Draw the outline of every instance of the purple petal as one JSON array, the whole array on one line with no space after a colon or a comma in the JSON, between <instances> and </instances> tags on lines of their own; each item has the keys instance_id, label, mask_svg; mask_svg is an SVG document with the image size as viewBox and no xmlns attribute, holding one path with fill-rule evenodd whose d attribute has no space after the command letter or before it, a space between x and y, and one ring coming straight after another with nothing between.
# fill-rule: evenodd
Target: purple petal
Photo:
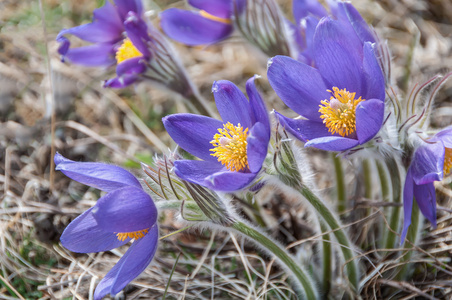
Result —
<instances>
[{"instance_id":1,"label":"purple petal","mask_svg":"<svg viewBox=\"0 0 452 300\"><path fill-rule=\"evenodd\" d=\"M206 179L207 187L213 190L227 192L232 192L240 190L246 187L251 184L251 183L255 178L257 174L255 173L246 173L238 172L226 171L224 172L219 172L214 174Z\"/></svg>"},{"instance_id":2,"label":"purple petal","mask_svg":"<svg viewBox=\"0 0 452 300\"><path fill-rule=\"evenodd\" d=\"M130 238L123 241L118 240L116 233L105 231L99 227L92 213L94 207L89 209L72 221L65 229L60 239L63 246L73 252L82 253L90 253L108 251L123 245L130 241Z\"/></svg>"},{"instance_id":3,"label":"purple petal","mask_svg":"<svg viewBox=\"0 0 452 300\"><path fill-rule=\"evenodd\" d=\"M124 20L126 19L129 12L133 12L139 16L143 15L143 8L142 1L140 0L114 0L115 3L117 7L119 13L122 19Z\"/></svg>"},{"instance_id":4,"label":"purple petal","mask_svg":"<svg viewBox=\"0 0 452 300\"><path fill-rule=\"evenodd\" d=\"M330 86L327 88L337 87L340 89L346 89L350 92L355 92L358 96L362 96L362 45L354 32L347 31L345 27L338 21L332 20L329 18L323 18L318 25L313 40L313 54L316 65L323 77Z\"/></svg>"},{"instance_id":5,"label":"purple petal","mask_svg":"<svg viewBox=\"0 0 452 300\"><path fill-rule=\"evenodd\" d=\"M240 123L244 128L249 128L252 126L250 112L250 106L248 101L244 95L236 85L229 81L223 80L213 82L212 90L217 108L224 123L231 122L235 126Z\"/></svg>"},{"instance_id":6,"label":"purple petal","mask_svg":"<svg viewBox=\"0 0 452 300\"><path fill-rule=\"evenodd\" d=\"M109 193L98 200L93 211L94 217L101 228L106 231L115 232L131 232L143 230L151 227L157 221L157 210L153 201L149 195L140 188L132 187L126 187Z\"/></svg>"},{"instance_id":7,"label":"purple petal","mask_svg":"<svg viewBox=\"0 0 452 300\"><path fill-rule=\"evenodd\" d=\"M451 148L452 148L452 127L447 127L439 132L432 138L428 141L436 142L434 141L440 141L443 143L444 147Z\"/></svg>"},{"instance_id":8,"label":"purple petal","mask_svg":"<svg viewBox=\"0 0 452 300\"><path fill-rule=\"evenodd\" d=\"M347 20L346 20L351 26L354 30L357 35L362 42L369 42L374 43L376 42L375 37L369 27L367 23L356 9L351 3L342 2L338 2L338 6L342 6L341 10L346 14Z\"/></svg>"},{"instance_id":9,"label":"purple petal","mask_svg":"<svg viewBox=\"0 0 452 300\"><path fill-rule=\"evenodd\" d=\"M412 169L414 182L419 185L429 183L435 181L441 181L443 178L443 170L445 151L443 144L438 142L438 143L429 144L425 144L417 148L410 166Z\"/></svg>"},{"instance_id":10,"label":"purple petal","mask_svg":"<svg viewBox=\"0 0 452 300\"><path fill-rule=\"evenodd\" d=\"M363 49L364 58L363 59L364 82L363 87L363 94L362 96L366 99L378 99L384 102L385 96L385 81L383 73L377 60L375 55L374 46L370 43L365 43Z\"/></svg>"},{"instance_id":11,"label":"purple petal","mask_svg":"<svg viewBox=\"0 0 452 300\"><path fill-rule=\"evenodd\" d=\"M162 31L171 38L181 43L192 46L215 43L228 37L231 33L233 29L231 25L205 18L198 13L174 8L171 8L160 13Z\"/></svg>"},{"instance_id":12,"label":"purple petal","mask_svg":"<svg viewBox=\"0 0 452 300\"><path fill-rule=\"evenodd\" d=\"M413 189L415 198L422 213L431 223L435 229L437 225L436 218L436 197L435 188L433 183L426 183L428 184L417 185L415 184Z\"/></svg>"},{"instance_id":13,"label":"purple petal","mask_svg":"<svg viewBox=\"0 0 452 300\"><path fill-rule=\"evenodd\" d=\"M331 136L325 137L318 138L308 141L305 145L305 147L314 147L322 150L333 151L344 151L352 148L358 145L360 143L356 140L343 137L339 136Z\"/></svg>"},{"instance_id":14,"label":"purple petal","mask_svg":"<svg viewBox=\"0 0 452 300\"><path fill-rule=\"evenodd\" d=\"M411 168L409 168L407 172L403 193L403 200L404 216L403 227L401 235L400 246L404 243L407 232L409 227L411 223L412 208L413 202L413 195L414 183L413 181Z\"/></svg>"},{"instance_id":15,"label":"purple petal","mask_svg":"<svg viewBox=\"0 0 452 300\"><path fill-rule=\"evenodd\" d=\"M117 65L116 72L118 76L120 76L126 74L139 74L143 73L146 69L146 65L144 63L144 58L142 57L134 57L136 58L131 58L124 61Z\"/></svg>"},{"instance_id":16,"label":"purple petal","mask_svg":"<svg viewBox=\"0 0 452 300\"><path fill-rule=\"evenodd\" d=\"M229 19L231 15L232 11L232 2L234 1L228 0L188 0L188 3L192 6L199 9L203 10L212 15L222 18Z\"/></svg>"},{"instance_id":17,"label":"purple petal","mask_svg":"<svg viewBox=\"0 0 452 300\"><path fill-rule=\"evenodd\" d=\"M222 164L217 161L214 162L210 161L181 160L180 160L174 162L174 170L177 176L186 181L204 186L206 186L206 178L218 172L225 171L226 169Z\"/></svg>"},{"instance_id":18,"label":"purple petal","mask_svg":"<svg viewBox=\"0 0 452 300\"><path fill-rule=\"evenodd\" d=\"M134 242L128 250L112 269L111 269L101 281L96 288L94 295L94 300L100 300L109 293L114 295L121 291L125 286L143 272L151 262L157 249L158 241L158 225L154 225L146 236Z\"/></svg>"},{"instance_id":19,"label":"purple petal","mask_svg":"<svg viewBox=\"0 0 452 300\"><path fill-rule=\"evenodd\" d=\"M61 155L57 153L55 157L56 170L62 171L64 174L72 179L89 186L108 192L121 188L129 186L133 186L141 189L141 185L134 175L122 168L117 166L102 163L84 162L75 162L65 158Z\"/></svg>"},{"instance_id":20,"label":"purple petal","mask_svg":"<svg viewBox=\"0 0 452 300\"><path fill-rule=\"evenodd\" d=\"M321 100L329 99L330 95L327 91L330 87L327 88L320 75L317 70L305 64L285 56L276 56L269 60L267 73L270 84L282 101L293 110L299 114L311 120L320 120L319 106Z\"/></svg>"},{"instance_id":21,"label":"purple petal","mask_svg":"<svg viewBox=\"0 0 452 300\"><path fill-rule=\"evenodd\" d=\"M375 136L379 131L381 129L384 117L384 102L378 99L371 99L360 102L356 108L356 130L358 139L360 144L364 144Z\"/></svg>"},{"instance_id":22,"label":"purple petal","mask_svg":"<svg viewBox=\"0 0 452 300\"><path fill-rule=\"evenodd\" d=\"M277 112L275 114L282 126L299 140L306 142L310 140L322 137L333 136L329 131L328 133L328 128L321 122L317 122L308 120L298 119L294 119L288 118L284 116Z\"/></svg>"},{"instance_id":23,"label":"purple petal","mask_svg":"<svg viewBox=\"0 0 452 300\"><path fill-rule=\"evenodd\" d=\"M148 48L147 42L148 42L150 38L148 32L148 27L145 21L139 17L140 16L133 12L129 12L125 21L124 26L128 37L132 43L136 48L138 50L148 59L152 56Z\"/></svg>"},{"instance_id":24,"label":"purple petal","mask_svg":"<svg viewBox=\"0 0 452 300\"><path fill-rule=\"evenodd\" d=\"M258 122L251 129L247 138L247 156L249 168L252 173L256 173L259 172L265 159L267 155L267 152L269 140L269 135L266 127L262 123Z\"/></svg>"},{"instance_id":25,"label":"purple petal","mask_svg":"<svg viewBox=\"0 0 452 300\"><path fill-rule=\"evenodd\" d=\"M270 136L270 123L268 113L268 111L262 98L255 85L255 79L259 77L256 75L246 81L246 88L247 94L249 98L249 105L250 103L252 122L254 123L258 122L262 123L265 127L269 138Z\"/></svg>"},{"instance_id":26,"label":"purple petal","mask_svg":"<svg viewBox=\"0 0 452 300\"><path fill-rule=\"evenodd\" d=\"M115 64L115 52L112 44L93 44L95 45L83 46L85 47L72 48L67 51L62 58L62 62L68 59L72 63L91 67L98 66L109 66ZM61 51L62 52L66 49L67 44L63 44Z\"/></svg>"},{"instance_id":27,"label":"purple petal","mask_svg":"<svg viewBox=\"0 0 452 300\"><path fill-rule=\"evenodd\" d=\"M124 88L128 86L133 84L139 80L139 76L136 74L125 74L108 80L104 82L103 87L106 88L106 87L113 88Z\"/></svg>"},{"instance_id":28,"label":"purple petal","mask_svg":"<svg viewBox=\"0 0 452 300\"><path fill-rule=\"evenodd\" d=\"M297 26L299 26L302 19L303 19L309 15L313 15L320 18L328 15L325 9L320 3L319 1L315 0L294 0L292 5L294 18Z\"/></svg>"},{"instance_id":29,"label":"purple petal","mask_svg":"<svg viewBox=\"0 0 452 300\"><path fill-rule=\"evenodd\" d=\"M218 161L215 157L211 156L212 152L208 151L213 148L212 144L210 142L218 131L219 128L223 128L223 123L220 121L209 117L190 114L174 114L169 116L164 117L162 121L168 133L175 142L185 150L201 159L208 161Z\"/></svg>"}]
</instances>

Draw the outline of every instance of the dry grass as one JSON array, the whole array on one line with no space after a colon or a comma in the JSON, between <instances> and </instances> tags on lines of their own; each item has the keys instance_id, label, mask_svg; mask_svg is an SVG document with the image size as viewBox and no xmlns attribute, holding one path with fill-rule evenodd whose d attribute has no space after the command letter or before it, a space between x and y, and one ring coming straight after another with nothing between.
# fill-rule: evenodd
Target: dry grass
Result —
<instances>
[{"instance_id":1,"label":"dry grass","mask_svg":"<svg viewBox=\"0 0 452 300\"><path fill-rule=\"evenodd\" d=\"M61 63L56 53L57 43L53 40L60 29L74 26L91 19L91 10L99 4L88 0L44 1L45 27L42 19L38 1L4 1L0 2L0 188L0 299L30 298L57 299L70 298L85 299L93 292L95 285L124 252L125 247L101 254L77 255L66 250L58 244L59 237L66 225L79 214L93 205L100 194L57 173L51 176L51 144L63 155L74 160L89 161L105 161L134 168L138 160L147 160L155 153L167 151L166 145L172 145L160 122L162 115L186 110L181 100L146 85L119 91L102 89L100 81L112 75L111 70L90 69ZM229 298L246 299L295 299L286 274L258 254L255 249L227 234L189 231L162 240L157 257L146 271L122 292L130 299L162 297L177 255L181 254L168 288L168 298L187 299ZM433 231L427 223L424 236L411 261L417 266L410 282L400 282L390 277L403 263L388 251L374 251L372 245L374 233L383 222L381 194L374 192L374 199L362 199L359 189L353 203L356 213L370 210L371 217L359 220L344 216L356 244L369 244L359 258L364 262L366 275L361 295L364 299L450 298L452 293L452 271L450 260L452 250L451 181L437 186L440 192L438 228ZM354 3L362 14L388 42L392 52L394 78L403 90L438 73L445 73L452 64L452 5L449 0L421 1L408 0L400 1L393 0L377 1L365 0ZM229 41L205 49L176 46L191 76L206 97L211 100L210 87L214 80L229 79L243 88L246 79L256 73L262 75L261 86L269 107L285 109L266 83L266 58L236 36ZM312 240L297 247L308 251L319 237L313 237L303 209L295 211L284 200L272 197L264 206L274 237L287 244L308 238ZM452 87L449 83L440 91L432 125L442 127L452 123L451 103ZM331 194L333 186L325 154L312 150L316 180L326 195ZM161 219L162 236L180 228L180 224L167 215ZM346 173L349 190L355 190L357 179L350 166ZM411 62L407 62L416 34L420 34ZM51 124L51 103L55 103L56 122ZM169 4L164 1L157 1L162 8ZM288 1L282 1L285 9L289 7ZM55 129L55 137L51 136L52 125ZM171 5L181 5L180 2L171 1ZM151 7L157 4L145 1Z\"/></svg>"}]
</instances>

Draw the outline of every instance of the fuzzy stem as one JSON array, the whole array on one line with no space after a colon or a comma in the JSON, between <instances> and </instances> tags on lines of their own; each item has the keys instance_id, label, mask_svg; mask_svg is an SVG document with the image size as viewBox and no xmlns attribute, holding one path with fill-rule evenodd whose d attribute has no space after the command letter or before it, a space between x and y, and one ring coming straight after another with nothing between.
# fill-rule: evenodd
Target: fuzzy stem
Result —
<instances>
[{"instance_id":1,"label":"fuzzy stem","mask_svg":"<svg viewBox=\"0 0 452 300\"><path fill-rule=\"evenodd\" d=\"M381 193L382 201L389 201L389 190L388 179L385 167L380 160L377 160L376 163L377 168L380 181L381 189ZM379 239L379 242L380 248L384 248L386 239L388 232L389 231L385 230L385 226L384 222L380 222L380 226L382 234L381 239ZM385 209L386 212L389 209Z\"/></svg>"},{"instance_id":2,"label":"fuzzy stem","mask_svg":"<svg viewBox=\"0 0 452 300\"><path fill-rule=\"evenodd\" d=\"M332 255L331 243L330 239L329 234L323 234L323 241L322 239L323 247L323 258L322 256L323 264L323 298L327 298L330 290L330 286L332 277L332 264L330 263ZM328 228L326 224L322 221L321 220L320 224L322 232L323 233L327 232Z\"/></svg>"},{"instance_id":3,"label":"fuzzy stem","mask_svg":"<svg viewBox=\"0 0 452 300\"><path fill-rule=\"evenodd\" d=\"M303 287L306 299L318 299L318 294L312 279L308 275L295 261L287 252L284 248L280 246L264 235L244 222L242 221L236 221L230 226L234 229L248 238L252 240L265 249L277 257L284 265L287 268L292 272L294 276L301 285Z\"/></svg>"},{"instance_id":4,"label":"fuzzy stem","mask_svg":"<svg viewBox=\"0 0 452 300\"><path fill-rule=\"evenodd\" d=\"M341 246L340 249L343 255L346 262L348 262L346 265L347 273L351 284L357 291L359 284L359 272L357 264L354 260L353 247L348 237L343 229L342 229L338 220L333 213L312 191L303 185L299 191L311 204L322 217L332 230L337 240Z\"/></svg>"},{"instance_id":5,"label":"fuzzy stem","mask_svg":"<svg viewBox=\"0 0 452 300\"><path fill-rule=\"evenodd\" d=\"M371 200L372 194L372 178L370 161L366 159L362 161L362 165L364 178L364 188L365 186L364 196L367 200Z\"/></svg>"},{"instance_id":6,"label":"fuzzy stem","mask_svg":"<svg viewBox=\"0 0 452 300\"><path fill-rule=\"evenodd\" d=\"M189 201L171 200L165 201L167 200L161 200L163 201L159 201L155 202L156 207L160 210L180 210L183 203L187 209L198 211L199 209L198 205L193 201Z\"/></svg>"},{"instance_id":7,"label":"fuzzy stem","mask_svg":"<svg viewBox=\"0 0 452 300\"><path fill-rule=\"evenodd\" d=\"M389 171L392 182L392 191L393 189L392 198L392 202L395 204L401 203L401 180L400 173L397 161L393 158L389 158L386 162L387 167ZM389 225L392 230L388 231L385 243L385 249L393 249L395 245L396 235L397 230L398 232L400 217L400 206L394 206L392 209L391 215L389 219Z\"/></svg>"},{"instance_id":8,"label":"fuzzy stem","mask_svg":"<svg viewBox=\"0 0 452 300\"><path fill-rule=\"evenodd\" d=\"M344 177L344 172L342 166L341 158L339 157L334 153L332 153L332 157L333 159L336 177L337 192L338 206L338 214L342 214L346 209L346 197L347 199L346 193Z\"/></svg>"},{"instance_id":9,"label":"fuzzy stem","mask_svg":"<svg viewBox=\"0 0 452 300\"><path fill-rule=\"evenodd\" d=\"M420 224L422 219L422 215L420 214L420 210L418 206L416 201L413 201L412 216L412 222L408 230L407 235L407 239L411 244L415 245L417 241L421 231ZM401 268L399 272L396 276L396 279L400 281L407 279L410 274L409 270L410 264L406 263ZM401 262L407 262L411 259L414 251L410 250L401 258ZM405 245L407 244L409 243L405 243Z\"/></svg>"}]
</instances>

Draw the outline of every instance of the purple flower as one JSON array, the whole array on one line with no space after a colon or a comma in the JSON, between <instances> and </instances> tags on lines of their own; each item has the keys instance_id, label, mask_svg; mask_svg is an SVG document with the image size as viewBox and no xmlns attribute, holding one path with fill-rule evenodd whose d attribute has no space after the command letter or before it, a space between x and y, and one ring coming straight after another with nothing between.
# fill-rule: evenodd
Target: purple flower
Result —
<instances>
[{"instance_id":1,"label":"purple flower","mask_svg":"<svg viewBox=\"0 0 452 300\"><path fill-rule=\"evenodd\" d=\"M374 53L374 45L370 42L363 42L359 35L353 26L347 26L344 21L336 20L326 17L321 20L316 27L312 40L312 51L314 67L305 63L283 56L276 56L269 61L268 74L269 82L278 95L287 106L303 117L303 119L290 119L278 113L276 115L283 126L297 138L305 142L305 146L312 146L320 149L334 151L344 151L367 142L377 134L382 125L384 114L385 84L383 74Z\"/></svg>"},{"instance_id":2,"label":"purple flower","mask_svg":"<svg viewBox=\"0 0 452 300\"><path fill-rule=\"evenodd\" d=\"M146 22L142 19L143 11L141 0L115 0L115 6L107 1L103 7L94 10L93 15L93 20L91 23L63 30L58 34L57 41L61 43L58 52L62 57L62 61L68 60L73 63L88 66L108 66L117 64L116 72L117 77L106 82L105 86L117 88L121 88L129 85L138 80L140 74L146 71L146 62L150 60L152 55L146 43L151 42ZM94 44L76 48L70 48L70 41L64 36L68 34L72 34L83 40Z\"/></svg>"},{"instance_id":3,"label":"purple flower","mask_svg":"<svg viewBox=\"0 0 452 300\"><path fill-rule=\"evenodd\" d=\"M188 4L200 10L196 11L190 11L181 9L173 8L164 11L160 14L162 30L171 38L179 42L189 45L194 45L213 44L228 37L232 33L233 29L230 18L232 11L232 0L188 0Z\"/></svg>"},{"instance_id":4,"label":"purple flower","mask_svg":"<svg viewBox=\"0 0 452 300\"><path fill-rule=\"evenodd\" d=\"M181 179L219 191L235 191L246 187L254 180L261 168L267 153L267 149L270 137L270 125L267 111L262 99L257 90L254 83L255 77L247 80L246 89L249 99L249 103L241 91L231 82L222 80L214 83L212 89L218 110L223 120L221 121L208 117L190 114L175 114L163 118L164 126L174 141L183 149L203 160L182 160L174 162L175 172Z\"/></svg>"},{"instance_id":5,"label":"purple flower","mask_svg":"<svg viewBox=\"0 0 452 300\"><path fill-rule=\"evenodd\" d=\"M404 223L401 238L401 243L403 243L409 227L411 223L411 219L413 200L413 196L415 198L420 210L425 217L432 223L433 227L436 227L436 197L434 181L441 181L444 175L450 172L452 167L452 126L439 132L434 136L426 141L416 149L412 160L407 172L403 194L404 208Z\"/></svg>"},{"instance_id":6,"label":"purple flower","mask_svg":"<svg viewBox=\"0 0 452 300\"><path fill-rule=\"evenodd\" d=\"M87 210L68 225L61 236L62 245L73 252L84 253L107 251L123 245L135 238L131 246L125 254L100 282L95 290L94 299L101 299L108 294L116 294L143 271L149 264L153 258L157 248L158 237L157 210L152 199L142 188L138 180L129 172L119 167L102 163L80 162L75 162L65 158L57 153L54 158L57 170L59 170L72 179L107 192L108 193L99 199L94 207Z\"/></svg>"}]
</instances>

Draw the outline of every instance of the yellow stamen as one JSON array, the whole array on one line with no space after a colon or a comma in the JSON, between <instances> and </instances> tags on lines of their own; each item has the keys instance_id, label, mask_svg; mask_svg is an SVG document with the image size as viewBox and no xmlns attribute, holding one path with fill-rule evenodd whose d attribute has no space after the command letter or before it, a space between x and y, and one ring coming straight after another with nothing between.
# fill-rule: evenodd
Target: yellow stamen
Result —
<instances>
[{"instance_id":1,"label":"yellow stamen","mask_svg":"<svg viewBox=\"0 0 452 300\"><path fill-rule=\"evenodd\" d=\"M214 135L213 139L210 143L215 147L209 150L213 152L212 156L217 157L219 162L226 166L227 169L231 171L240 171L245 169L248 167L247 152L247 142L248 128L245 129L239 124L235 126L229 122L223 125L225 128L219 128L218 133Z\"/></svg>"},{"instance_id":2,"label":"yellow stamen","mask_svg":"<svg viewBox=\"0 0 452 300\"><path fill-rule=\"evenodd\" d=\"M128 38L124 40L122 44L119 48L116 53L116 59L118 64L128 59L138 57L143 55L133 44Z\"/></svg>"},{"instance_id":3,"label":"yellow stamen","mask_svg":"<svg viewBox=\"0 0 452 300\"><path fill-rule=\"evenodd\" d=\"M443 169L443 174L445 175L449 173L451 171L452 167L452 148L445 148L445 153Z\"/></svg>"},{"instance_id":4,"label":"yellow stamen","mask_svg":"<svg viewBox=\"0 0 452 300\"><path fill-rule=\"evenodd\" d=\"M222 18L212 15L203 10L200 10L199 12L202 17L215 21L220 22L226 24L231 24L231 20L230 19Z\"/></svg>"},{"instance_id":5,"label":"yellow stamen","mask_svg":"<svg viewBox=\"0 0 452 300\"><path fill-rule=\"evenodd\" d=\"M330 100L322 100L319 111L322 115L319 117L323 119L323 122L332 134L337 133L343 137L351 134L356 131L356 117L355 112L358 104L366 99L354 99L356 93L351 93L344 89L340 90L336 87L333 87L333 91L326 90L334 95L330 97Z\"/></svg>"},{"instance_id":6,"label":"yellow stamen","mask_svg":"<svg viewBox=\"0 0 452 300\"><path fill-rule=\"evenodd\" d=\"M117 233L117 236L118 240L123 241L124 241L128 238L132 238L136 240L137 240L144 237L148 232L149 231L149 227L148 229L140 230L140 231L121 233Z\"/></svg>"}]
</instances>

